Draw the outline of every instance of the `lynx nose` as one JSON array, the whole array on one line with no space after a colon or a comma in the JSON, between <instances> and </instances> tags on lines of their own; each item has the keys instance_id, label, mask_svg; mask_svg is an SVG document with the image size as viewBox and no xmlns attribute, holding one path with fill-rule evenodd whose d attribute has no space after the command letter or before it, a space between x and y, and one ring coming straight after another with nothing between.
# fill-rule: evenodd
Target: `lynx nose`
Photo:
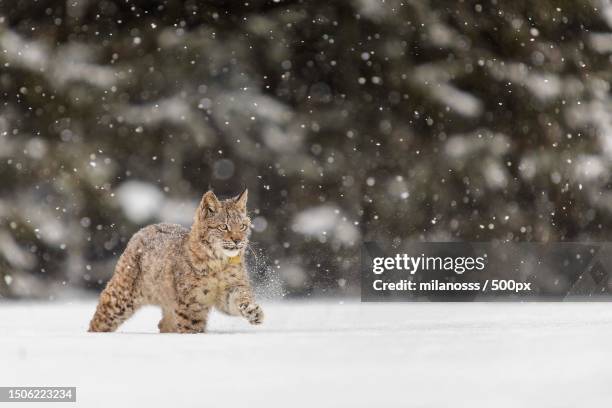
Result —
<instances>
[{"instance_id":1,"label":"lynx nose","mask_svg":"<svg viewBox=\"0 0 612 408\"><path fill-rule=\"evenodd\" d=\"M237 238L232 238L233 243L236 245L238 245L241 241L241 239Z\"/></svg>"}]
</instances>

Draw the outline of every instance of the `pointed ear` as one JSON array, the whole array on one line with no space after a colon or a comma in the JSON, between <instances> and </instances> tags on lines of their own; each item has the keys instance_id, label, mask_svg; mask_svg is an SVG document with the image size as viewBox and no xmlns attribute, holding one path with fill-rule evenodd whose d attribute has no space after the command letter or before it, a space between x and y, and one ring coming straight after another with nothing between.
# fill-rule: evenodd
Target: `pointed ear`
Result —
<instances>
[{"instance_id":1,"label":"pointed ear","mask_svg":"<svg viewBox=\"0 0 612 408\"><path fill-rule=\"evenodd\" d=\"M234 199L235 202L237 207L242 211L246 211L246 208L248 196L248 189L245 189L243 192Z\"/></svg>"},{"instance_id":2,"label":"pointed ear","mask_svg":"<svg viewBox=\"0 0 612 408\"><path fill-rule=\"evenodd\" d=\"M221 204L214 193L210 190L204 194L199 207L199 211L203 216L207 216L214 213L218 212L221 208Z\"/></svg>"}]
</instances>

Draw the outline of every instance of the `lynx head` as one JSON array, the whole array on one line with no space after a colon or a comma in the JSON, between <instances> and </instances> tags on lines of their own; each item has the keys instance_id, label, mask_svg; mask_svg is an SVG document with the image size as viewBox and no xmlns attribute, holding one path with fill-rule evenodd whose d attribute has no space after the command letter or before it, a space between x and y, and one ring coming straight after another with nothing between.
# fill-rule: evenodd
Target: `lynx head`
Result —
<instances>
[{"instance_id":1,"label":"lynx head","mask_svg":"<svg viewBox=\"0 0 612 408\"><path fill-rule=\"evenodd\" d=\"M214 250L228 257L232 257L238 255L242 249L246 247L250 231L250 220L247 215L246 207L248 191L246 190L236 197L224 200L219 200L212 191L205 192L195 216L194 229L200 242L208 245Z\"/></svg>"}]
</instances>

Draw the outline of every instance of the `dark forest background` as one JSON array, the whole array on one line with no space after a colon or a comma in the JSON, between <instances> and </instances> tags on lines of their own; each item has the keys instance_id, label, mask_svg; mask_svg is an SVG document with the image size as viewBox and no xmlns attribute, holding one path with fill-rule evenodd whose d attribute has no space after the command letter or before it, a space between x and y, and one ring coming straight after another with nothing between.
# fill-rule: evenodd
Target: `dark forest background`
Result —
<instances>
[{"instance_id":1,"label":"dark forest background","mask_svg":"<svg viewBox=\"0 0 612 408\"><path fill-rule=\"evenodd\" d=\"M450 1L391 0L317 1L178 1L126 0L0 1L0 297L54 297L61 293L99 290L112 273L114 263L132 234L145 224L161 221L189 224L200 195L211 186L219 196L232 196L248 186L254 223L252 266L253 278L274 292L292 295L358 293L359 247L366 238L393 245L405 240L454 241L607 241L612 231L612 106L610 98L612 51L612 7L608 1Z\"/></svg>"}]
</instances>

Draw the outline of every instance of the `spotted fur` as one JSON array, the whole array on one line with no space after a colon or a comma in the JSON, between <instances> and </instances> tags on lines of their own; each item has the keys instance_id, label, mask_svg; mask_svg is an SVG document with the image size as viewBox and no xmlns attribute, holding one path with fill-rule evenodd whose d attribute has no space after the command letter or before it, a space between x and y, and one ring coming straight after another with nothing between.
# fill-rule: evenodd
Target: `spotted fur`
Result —
<instances>
[{"instance_id":1,"label":"spotted fur","mask_svg":"<svg viewBox=\"0 0 612 408\"><path fill-rule=\"evenodd\" d=\"M245 317L251 324L260 324L263 320L263 311L255 302L243 261L244 253L250 233L250 221L246 212L247 190L240 195L227 200L219 201L212 191L205 193L196 212L191 229L172 224L158 224L145 227L132 237L117 264L114 274L101 294L97 308L88 328L92 332L113 332L140 307L148 304L161 306L163 316L158 326L160 332L199 333L205 331L209 310L214 307L227 314Z\"/></svg>"}]
</instances>

